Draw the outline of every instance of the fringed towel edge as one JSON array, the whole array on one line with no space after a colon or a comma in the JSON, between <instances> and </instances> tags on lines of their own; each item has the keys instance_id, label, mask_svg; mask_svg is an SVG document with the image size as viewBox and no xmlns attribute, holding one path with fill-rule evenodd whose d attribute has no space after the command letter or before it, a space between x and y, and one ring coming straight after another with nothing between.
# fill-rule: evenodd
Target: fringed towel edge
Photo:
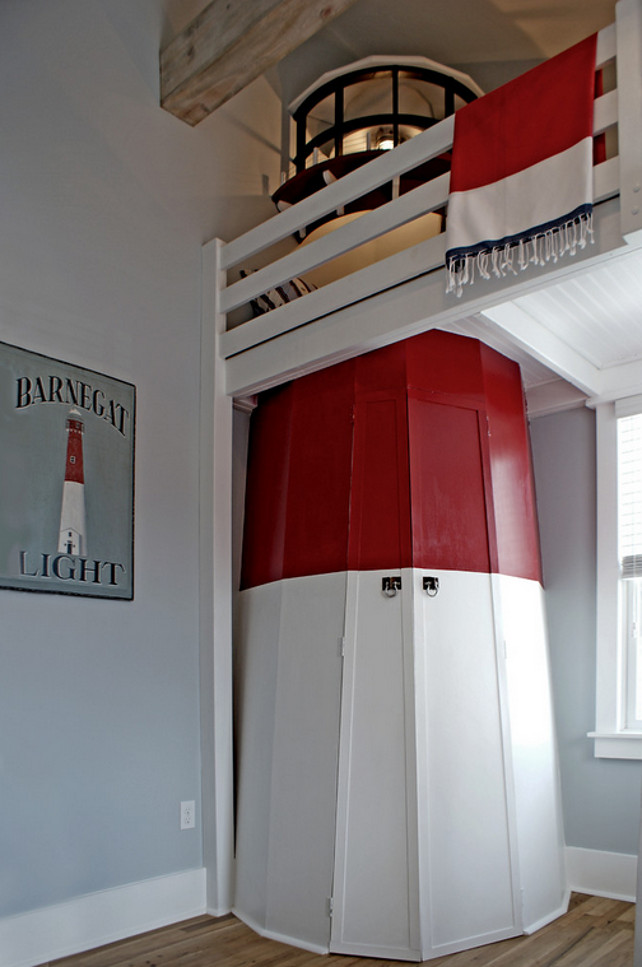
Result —
<instances>
[{"instance_id":1,"label":"fringed towel edge","mask_svg":"<svg viewBox=\"0 0 642 967\"><path fill-rule=\"evenodd\" d=\"M446 253L447 293L455 292L457 297L461 297L464 286L474 284L475 274L488 281L492 274L501 279L509 274L518 275L515 265L524 272L531 264L541 266L551 262L555 263L565 255L574 256L578 249L583 249L594 241L593 228L592 205L586 204L557 220L537 226L522 233L491 241L485 241L469 247L452 249Z\"/></svg>"}]
</instances>

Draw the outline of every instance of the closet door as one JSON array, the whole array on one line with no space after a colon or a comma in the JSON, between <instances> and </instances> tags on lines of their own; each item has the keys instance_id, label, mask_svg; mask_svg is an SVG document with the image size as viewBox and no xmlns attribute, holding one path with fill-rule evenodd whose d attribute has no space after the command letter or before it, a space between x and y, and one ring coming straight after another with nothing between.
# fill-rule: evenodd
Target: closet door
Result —
<instances>
[{"instance_id":1,"label":"closet door","mask_svg":"<svg viewBox=\"0 0 642 967\"><path fill-rule=\"evenodd\" d=\"M335 952L392 959L418 959L416 803L414 780L412 634L407 632L403 589L393 587L402 580L401 564L410 551L406 396L382 393L360 398L355 408L353 469L342 699L333 911L330 949ZM393 585L386 593L382 581L391 581Z\"/></svg>"},{"instance_id":2,"label":"closet door","mask_svg":"<svg viewBox=\"0 0 642 967\"><path fill-rule=\"evenodd\" d=\"M342 697L333 913L330 950L334 952L391 959L420 960L417 911L417 853L413 749L412 680L412 640L404 635L403 590L391 598L382 593L382 579L403 577L401 571L350 572L347 589L346 637Z\"/></svg>"},{"instance_id":3,"label":"closet door","mask_svg":"<svg viewBox=\"0 0 642 967\"><path fill-rule=\"evenodd\" d=\"M418 747L418 783L421 790L420 839L423 957L440 956L521 933L519 886L515 849L514 800L510 778L503 693L503 654L497 655L491 575L485 573L433 571L429 575L439 580L439 592L432 598L422 588L425 571L415 571Z\"/></svg>"},{"instance_id":4,"label":"closet door","mask_svg":"<svg viewBox=\"0 0 642 967\"><path fill-rule=\"evenodd\" d=\"M423 957L441 955L520 933L514 833L512 783L507 772L510 755L505 694L504 648L498 648L491 568L492 555L491 487L485 450L488 436L485 414L470 401L462 400L462 405L444 404L426 396L408 400L413 528L416 567L414 579L418 769L420 796L420 843ZM432 581L424 591L424 577Z\"/></svg>"},{"instance_id":5,"label":"closet door","mask_svg":"<svg viewBox=\"0 0 642 967\"><path fill-rule=\"evenodd\" d=\"M292 943L327 950L330 933L328 901L332 889L342 660L339 645L343 633L346 575L341 572L282 580L242 591L237 660L237 833L235 910L250 924Z\"/></svg>"}]
</instances>

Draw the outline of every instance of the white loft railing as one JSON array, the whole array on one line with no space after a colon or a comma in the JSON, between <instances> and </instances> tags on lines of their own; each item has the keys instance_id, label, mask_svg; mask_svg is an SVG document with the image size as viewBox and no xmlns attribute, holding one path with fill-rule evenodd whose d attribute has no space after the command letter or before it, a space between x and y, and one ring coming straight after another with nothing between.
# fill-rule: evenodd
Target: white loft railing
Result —
<instances>
[{"instance_id":1,"label":"white loft railing","mask_svg":"<svg viewBox=\"0 0 642 967\"><path fill-rule=\"evenodd\" d=\"M450 117L281 213L229 243L218 242L218 288L217 312L224 316L272 288L306 273L404 224L447 205L450 175L444 174L337 229L283 257L279 257L247 277L227 285L228 270L251 267L252 259L329 213L340 210L363 195L395 179L452 148L454 117ZM278 308L231 328L221 326L218 351L225 360L371 297L422 276L444 270L445 234L441 234L357 271ZM642 0L619 0L620 20L598 34L597 67L617 58L617 88L595 100L594 131L596 135L617 124L619 132L619 155L594 167L594 202L598 204L619 194L623 180L629 179L631 192L639 191L639 174L642 167L641 123L627 118L624 132L618 113L626 103L639 117L641 97L639 33L627 22L633 17L637 28L642 22ZM635 157L630 164L621 165L624 147ZM462 315L475 310L466 308L467 295L459 302ZM627 230L641 232L635 217ZM622 216L622 235L626 236L627 226ZM503 279L507 289L516 283Z\"/></svg>"}]
</instances>

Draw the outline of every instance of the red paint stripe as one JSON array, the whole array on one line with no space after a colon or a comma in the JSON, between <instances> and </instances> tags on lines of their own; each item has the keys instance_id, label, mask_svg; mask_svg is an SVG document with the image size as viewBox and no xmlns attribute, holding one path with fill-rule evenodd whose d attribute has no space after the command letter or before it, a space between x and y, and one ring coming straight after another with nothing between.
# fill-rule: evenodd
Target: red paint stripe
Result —
<instances>
[{"instance_id":1,"label":"red paint stripe","mask_svg":"<svg viewBox=\"0 0 642 967\"><path fill-rule=\"evenodd\" d=\"M497 572L540 580L539 549L528 437L519 367L473 339L433 331L301 379L261 396L251 422L242 577L242 588L290 577L340 571L408 567Z\"/></svg>"}]
</instances>

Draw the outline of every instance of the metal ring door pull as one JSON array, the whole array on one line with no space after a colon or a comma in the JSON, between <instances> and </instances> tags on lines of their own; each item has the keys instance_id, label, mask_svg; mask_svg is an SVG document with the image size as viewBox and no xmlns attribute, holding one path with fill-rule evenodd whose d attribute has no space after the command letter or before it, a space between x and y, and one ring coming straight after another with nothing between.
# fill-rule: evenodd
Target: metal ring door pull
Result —
<instances>
[{"instance_id":1,"label":"metal ring door pull","mask_svg":"<svg viewBox=\"0 0 642 967\"><path fill-rule=\"evenodd\" d=\"M394 597L401 588L401 577L399 576L382 577L382 593L389 597Z\"/></svg>"},{"instance_id":2,"label":"metal ring door pull","mask_svg":"<svg viewBox=\"0 0 642 967\"><path fill-rule=\"evenodd\" d=\"M439 578L434 576L423 576L422 583L423 589L429 597L435 597L439 590Z\"/></svg>"}]
</instances>

